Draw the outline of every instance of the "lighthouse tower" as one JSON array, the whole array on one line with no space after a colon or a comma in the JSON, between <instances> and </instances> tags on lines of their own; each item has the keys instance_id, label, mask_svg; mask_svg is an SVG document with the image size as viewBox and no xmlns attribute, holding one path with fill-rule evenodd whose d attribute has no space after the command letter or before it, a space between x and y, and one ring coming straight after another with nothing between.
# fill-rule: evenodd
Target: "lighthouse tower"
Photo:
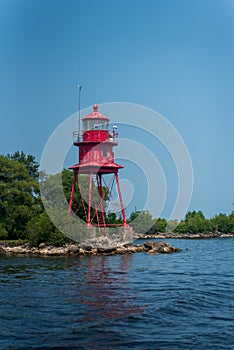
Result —
<instances>
[{"instance_id":1,"label":"lighthouse tower","mask_svg":"<svg viewBox=\"0 0 234 350\"><path fill-rule=\"evenodd\" d=\"M74 215L76 211L74 200L77 188L79 189L78 193L81 198L80 202L83 205L86 228L95 228L104 235L108 231L108 227L119 227L123 232L131 230L127 223L118 174L119 169L123 168L123 166L114 162L114 156L113 147L118 145L118 134L117 127L113 126L109 131L109 119L98 111L98 105L94 105L91 113L82 119L82 132L73 132L73 144L79 148L79 163L70 167L74 172L74 176L69 205L69 214ZM88 193L85 199L83 195L79 182L80 174L84 174L88 175ZM108 223L107 216L107 210L113 211L119 215L118 224ZM115 198L111 201L113 188L116 188ZM109 200L115 208L108 207ZM106 180L108 177L108 183Z\"/></svg>"}]
</instances>

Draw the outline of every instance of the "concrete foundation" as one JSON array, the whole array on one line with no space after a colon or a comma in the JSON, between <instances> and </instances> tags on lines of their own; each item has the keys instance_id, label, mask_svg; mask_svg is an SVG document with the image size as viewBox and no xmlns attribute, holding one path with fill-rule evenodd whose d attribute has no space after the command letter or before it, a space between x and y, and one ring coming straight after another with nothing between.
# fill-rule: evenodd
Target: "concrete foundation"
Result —
<instances>
[{"instance_id":1,"label":"concrete foundation","mask_svg":"<svg viewBox=\"0 0 234 350\"><path fill-rule=\"evenodd\" d=\"M132 244L133 240L134 230L130 227L110 227L103 229L105 228L91 227L86 227L86 232L88 233L84 236L86 236L83 240L79 242L81 246L93 248L100 248L119 247L125 245Z\"/></svg>"}]
</instances>

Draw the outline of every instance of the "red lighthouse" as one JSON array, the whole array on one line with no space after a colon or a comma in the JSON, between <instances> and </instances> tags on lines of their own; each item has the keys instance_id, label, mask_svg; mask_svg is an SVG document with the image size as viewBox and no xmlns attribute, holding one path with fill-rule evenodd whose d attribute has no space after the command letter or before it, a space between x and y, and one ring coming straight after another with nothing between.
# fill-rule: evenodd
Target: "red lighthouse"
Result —
<instances>
[{"instance_id":1,"label":"red lighthouse","mask_svg":"<svg viewBox=\"0 0 234 350\"><path fill-rule=\"evenodd\" d=\"M119 181L118 172L123 166L114 162L114 156L113 147L118 145L118 134L117 129L114 125L111 131L109 128L109 119L98 111L98 106L94 104L92 113L86 116L82 120L83 132L73 132L73 144L79 147L79 163L70 167L74 172L74 176L69 206L69 213L74 214L76 210L74 206L74 198L77 187L79 188L79 193L84 210L84 215L86 222L88 228L98 228L99 232L106 233L109 227L122 227L122 232L131 230L127 223ZM119 216L118 224L111 224L107 222L107 210L109 210L107 204L108 200L118 208L112 208ZM89 188L88 195L85 199L79 186L79 174L85 174L89 176ZM115 200L111 201L113 186L115 182L116 194ZM105 181L108 177L108 183Z\"/></svg>"}]
</instances>

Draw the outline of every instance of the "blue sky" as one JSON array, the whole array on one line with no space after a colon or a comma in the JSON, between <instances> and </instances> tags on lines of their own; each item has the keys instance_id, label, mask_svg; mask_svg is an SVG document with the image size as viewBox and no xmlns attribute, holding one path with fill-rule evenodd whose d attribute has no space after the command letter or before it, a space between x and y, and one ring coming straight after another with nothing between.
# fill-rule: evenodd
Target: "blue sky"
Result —
<instances>
[{"instance_id":1,"label":"blue sky","mask_svg":"<svg viewBox=\"0 0 234 350\"><path fill-rule=\"evenodd\" d=\"M234 166L233 158L234 100L234 0L102 0L98 1L90 0L49 1L43 0L0 0L0 118L1 122L0 135L0 153L6 153L21 150L35 155L38 160L50 134L66 118L77 111L77 84L82 83L82 108L87 107L96 103L113 102L117 101L141 104L159 112L173 124L182 136L188 148L194 166L194 192L189 209L201 210L209 217L221 212L229 213L233 210L234 194L233 182Z\"/></svg>"}]
</instances>

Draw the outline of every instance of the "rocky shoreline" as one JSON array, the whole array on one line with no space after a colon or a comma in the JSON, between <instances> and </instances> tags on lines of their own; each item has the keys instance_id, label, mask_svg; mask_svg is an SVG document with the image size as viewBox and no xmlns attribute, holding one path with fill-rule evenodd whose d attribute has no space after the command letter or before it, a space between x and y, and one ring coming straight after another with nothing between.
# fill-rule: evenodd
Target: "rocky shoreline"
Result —
<instances>
[{"instance_id":1,"label":"rocky shoreline","mask_svg":"<svg viewBox=\"0 0 234 350\"><path fill-rule=\"evenodd\" d=\"M137 239L202 239L221 238L229 238L234 237L234 233L230 233L224 234L220 232L217 231L215 232L204 233L194 234L187 233L183 234L169 233L149 234L139 234L137 237Z\"/></svg>"},{"instance_id":2,"label":"rocky shoreline","mask_svg":"<svg viewBox=\"0 0 234 350\"><path fill-rule=\"evenodd\" d=\"M28 243L16 246L11 246L4 242L0 244L0 253L9 255L13 254L29 256L64 256L97 255L109 255L126 254L130 254L140 252L146 252L150 254L169 254L180 251L180 249L170 245L166 242L159 241L157 242L149 241L142 244L135 245L129 244L124 246L112 247L101 247L81 246L75 243L67 244L61 247L47 246L43 243L38 246L40 247L31 247Z\"/></svg>"},{"instance_id":3,"label":"rocky shoreline","mask_svg":"<svg viewBox=\"0 0 234 350\"><path fill-rule=\"evenodd\" d=\"M146 252L150 254L168 254L181 251L164 241L149 241L139 244L134 245L130 243L119 245L114 245L111 243L117 243L114 241L104 242L103 239L97 241L87 240L81 244L75 243L66 244L58 247L52 246L48 246L42 242L38 247L31 246L29 243L23 243L16 245L12 245L6 242L0 242L0 254L4 254L8 255L13 254L31 256L68 256L91 255L106 255L129 254L140 252ZM200 239L223 238L234 238L234 233L224 234L217 232L209 232L211 233L191 234L185 234L163 233L151 235L149 234L139 234L134 237L136 241L141 239L145 240L152 239Z\"/></svg>"}]
</instances>

